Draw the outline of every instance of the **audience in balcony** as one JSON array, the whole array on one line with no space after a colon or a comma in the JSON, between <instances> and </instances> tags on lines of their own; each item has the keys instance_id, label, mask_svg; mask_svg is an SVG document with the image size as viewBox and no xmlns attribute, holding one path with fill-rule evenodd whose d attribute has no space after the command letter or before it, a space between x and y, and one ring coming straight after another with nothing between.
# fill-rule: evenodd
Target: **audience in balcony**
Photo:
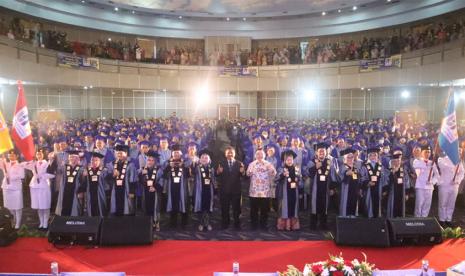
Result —
<instances>
[{"instance_id":1,"label":"audience in balcony","mask_svg":"<svg viewBox=\"0 0 465 276\"><path fill-rule=\"evenodd\" d=\"M386 37L365 37L359 41L321 42L314 38L303 50L300 45L291 45L280 47L259 46L250 51L246 50L233 52L223 52L215 51L205 54L201 46L176 46L168 48L164 47L157 48L156 55L150 56L146 55L144 49L138 45L137 41L133 44L129 42L106 40L100 40L94 43L85 43L77 41L69 41L66 32L51 30L44 30L42 24L23 20L15 17L10 22L0 17L0 34L12 39L31 43L35 46L85 56L128 61L148 62L163 64L196 65L227 66L258 66L296 64L314 64L349 61L363 59L375 59L434 46L465 37L465 21L458 16L455 21L447 23L431 23L413 27L408 32Z\"/></svg>"}]
</instances>

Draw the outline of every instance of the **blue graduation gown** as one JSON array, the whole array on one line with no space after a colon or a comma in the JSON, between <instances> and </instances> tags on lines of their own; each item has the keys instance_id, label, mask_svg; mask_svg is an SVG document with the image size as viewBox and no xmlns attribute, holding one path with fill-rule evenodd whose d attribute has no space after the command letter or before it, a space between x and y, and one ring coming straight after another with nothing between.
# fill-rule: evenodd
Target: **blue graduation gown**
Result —
<instances>
[{"instance_id":1,"label":"blue graduation gown","mask_svg":"<svg viewBox=\"0 0 465 276\"><path fill-rule=\"evenodd\" d=\"M374 167L369 161L364 164L363 169L363 179L364 201L365 215L371 218L382 217L382 198L383 188L387 185L388 177L388 173L380 162L375 163ZM370 186L369 182L376 179L374 186Z\"/></svg>"},{"instance_id":2,"label":"blue graduation gown","mask_svg":"<svg viewBox=\"0 0 465 276\"><path fill-rule=\"evenodd\" d=\"M335 163L338 160L334 158L325 158L322 162L322 166L320 170L316 169L315 160L309 162L309 175L311 183L312 198L311 199L311 214L327 214L329 202L329 189L335 189L337 182L336 167Z\"/></svg>"},{"instance_id":3,"label":"blue graduation gown","mask_svg":"<svg viewBox=\"0 0 465 276\"><path fill-rule=\"evenodd\" d=\"M213 212L214 194L214 190L216 186L216 181L214 169L211 165L204 166L197 164L194 170L194 212L202 212L204 211ZM208 176L210 180L210 184L205 184L204 178ZM202 176L205 172L205 177Z\"/></svg>"},{"instance_id":4,"label":"blue graduation gown","mask_svg":"<svg viewBox=\"0 0 465 276\"><path fill-rule=\"evenodd\" d=\"M102 167L96 171L90 168L86 168L87 172L87 176L85 177L84 188L86 192L87 204L87 216L97 216L104 217L107 213L106 198L105 194L106 184L106 178L109 173L108 168ZM93 180L97 179L97 181Z\"/></svg>"},{"instance_id":5,"label":"blue graduation gown","mask_svg":"<svg viewBox=\"0 0 465 276\"><path fill-rule=\"evenodd\" d=\"M129 194L134 194L137 180L137 173L134 166L131 162L127 161L126 170L122 186L117 186L117 179L113 177L113 173L109 174L108 177L110 183L111 191L110 210L111 214L118 215L126 215L134 213L135 210L133 202L134 201L129 198ZM114 161L113 164L119 161ZM113 172L113 166L111 172ZM120 174L122 173L121 169Z\"/></svg>"},{"instance_id":6,"label":"blue graduation gown","mask_svg":"<svg viewBox=\"0 0 465 276\"><path fill-rule=\"evenodd\" d=\"M59 190L58 199L55 214L62 216L79 216L81 212L82 207L78 198L78 193L82 192L81 184L83 180L82 174L83 170L81 166L77 166L73 168L69 165L66 165L57 167L57 174L62 175L62 181ZM68 180L72 180L72 182L68 182Z\"/></svg>"}]
</instances>

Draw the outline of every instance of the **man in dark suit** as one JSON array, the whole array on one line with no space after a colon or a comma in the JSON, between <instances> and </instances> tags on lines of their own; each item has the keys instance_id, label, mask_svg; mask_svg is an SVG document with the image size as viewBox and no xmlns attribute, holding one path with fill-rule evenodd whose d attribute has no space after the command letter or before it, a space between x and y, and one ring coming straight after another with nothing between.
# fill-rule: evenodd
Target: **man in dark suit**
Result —
<instances>
[{"instance_id":1,"label":"man in dark suit","mask_svg":"<svg viewBox=\"0 0 465 276\"><path fill-rule=\"evenodd\" d=\"M222 216L222 228L225 229L229 227L230 219L230 207L232 204L233 214L234 226L238 231L240 228L239 216L241 212L241 178L245 176L245 169L242 162L235 160L235 151L233 147L228 146L225 150L225 155L226 159L219 163L216 173L219 186L220 199Z\"/></svg>"}]
</instances>

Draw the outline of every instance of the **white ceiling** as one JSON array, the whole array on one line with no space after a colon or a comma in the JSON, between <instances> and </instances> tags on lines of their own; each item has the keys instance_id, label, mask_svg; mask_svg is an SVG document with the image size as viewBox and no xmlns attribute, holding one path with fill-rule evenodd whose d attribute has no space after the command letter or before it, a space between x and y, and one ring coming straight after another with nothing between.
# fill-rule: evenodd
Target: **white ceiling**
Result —
<instances>
[{"instance_id":1,"label":"white ceiling","mask_svg":"<svg viewBox=\"0 0 465 276\"><path fill-rule=\"evenodd\" d=\"M170 12L178 14L191 15L203 15L201 14L220 16L225 15L242 17L257 16L275 16L303 14L317 12L350 8L375 2L388 2L385 0L111 0L114 4L126 7L136 7L159 12ZM109 1L102 0L98 0L94 2L109 3Z\"/></svg>"}]
</instances>

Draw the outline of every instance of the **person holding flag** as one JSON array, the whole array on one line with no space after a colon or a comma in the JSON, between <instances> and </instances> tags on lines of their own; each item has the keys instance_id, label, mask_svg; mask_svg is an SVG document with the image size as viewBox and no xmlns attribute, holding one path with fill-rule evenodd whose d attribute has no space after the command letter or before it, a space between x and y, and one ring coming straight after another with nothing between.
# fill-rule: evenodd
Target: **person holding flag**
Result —
<instances>
[{"instance_id":1,"label":"person holding flag","mask_svg":"<svg viewBox=\"0 0 465 276\"><path fill-rule=\"evenodd\" d=\"M462 151L459 147L458 134L456 120L455 104L453 91L449 90L449 97L444 119L442 120L441 129L438 139L438 143L445 156L438 159L438 166L440 173L438 184L439 188L439 194L438 211L440 224L444 227L452 227L452 217L458 192L459 186L465 175L464 166L460 159Z\"/></svg>"}]
</instances>

